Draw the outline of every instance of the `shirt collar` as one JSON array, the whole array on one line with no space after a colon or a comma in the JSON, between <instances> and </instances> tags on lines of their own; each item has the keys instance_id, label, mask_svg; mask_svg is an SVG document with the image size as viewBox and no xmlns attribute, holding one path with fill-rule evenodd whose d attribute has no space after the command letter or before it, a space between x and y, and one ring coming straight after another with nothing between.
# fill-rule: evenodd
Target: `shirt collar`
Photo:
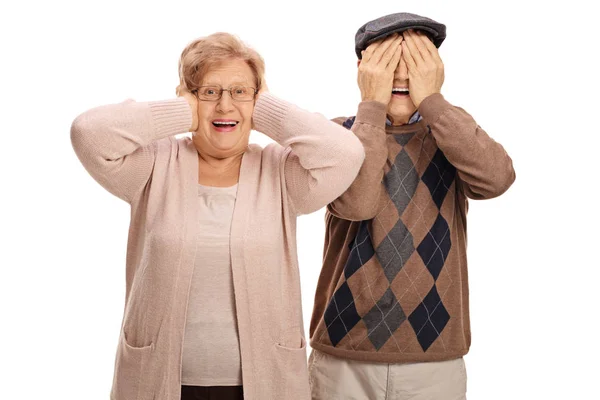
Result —
<instances>
[{"instance_id":1,"label":"shirt collar","mask_svg":"<svg viewBox=\"0 0 600 400\"><path fill-rule=\"evenodd\" d=\"M409 120L408 124L406 125L410 125L418 122L422 120L422 118L417 109L414 113ZM392 126L392 124L390 120L386 118L386 126Z\"/></svg>"}]
</instances>

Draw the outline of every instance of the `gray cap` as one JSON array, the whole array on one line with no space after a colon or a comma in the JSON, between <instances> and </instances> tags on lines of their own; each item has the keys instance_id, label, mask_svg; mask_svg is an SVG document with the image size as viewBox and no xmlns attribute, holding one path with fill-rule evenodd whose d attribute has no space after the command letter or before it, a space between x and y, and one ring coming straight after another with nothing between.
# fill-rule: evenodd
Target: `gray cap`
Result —
<instances>
[{"instance_id":1,"label":"gray cap","mask_svg":"<svg viewBox=\"0 0 600 400\"><path fill-rule=\"evenodd\" d=\"M366 49L368 45L393 33L397 32L399 33L409 29L419 30L425 33L431 40L438 49L446 37L446 29L445 25L428 18L409 13L394 13L368 22L358 29L355 38L355 50L359 59L362 59L361 52Z\"/></svg>"}]
</instances>

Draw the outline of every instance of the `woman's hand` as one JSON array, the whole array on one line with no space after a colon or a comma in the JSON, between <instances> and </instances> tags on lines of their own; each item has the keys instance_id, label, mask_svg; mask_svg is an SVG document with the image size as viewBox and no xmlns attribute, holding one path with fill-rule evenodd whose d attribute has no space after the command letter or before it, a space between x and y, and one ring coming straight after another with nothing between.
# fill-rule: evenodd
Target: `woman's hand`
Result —
<instances>
[{"instance_id":1,"label":"woman's hand","mask_svg":"<svg viewBox=\"0 0 600 400\"><path fill-rule=\"evenodd\" d=\"M255 100L254 104L256 105L256 103L258 100L261 94L270 92L269 91L268 88L266 81L263 76L261 86L255 98ZM251 129L254 130L256 130L255 126L254 119L252 119Z\"/></svg>"},{"instance_id":2,"label":"woman's hand","mask_svg":"<svg viewBox=\"0 0 600 400\"><path fill-rule=\"evenodd\" d=\"M176 89L177 96L182 97L186 99L190 107L192 114L192 124L189 131L193 132L197 131L198 127L198 100L196 96L185 89L180 85Z\"/></svg>"},{"instance_id":3,"label":"woman's hand","mask_svg":"<svg viewBox=\"0 0 600 400\"><path fill-rule=\"evenodd\" d=\"M258 97L263 93L267 93L269 92L268 87L266 81L263 76L262 84L261 82L261 87L258 92L256 100L258 100Z\"/></svg>"}]
</instances>

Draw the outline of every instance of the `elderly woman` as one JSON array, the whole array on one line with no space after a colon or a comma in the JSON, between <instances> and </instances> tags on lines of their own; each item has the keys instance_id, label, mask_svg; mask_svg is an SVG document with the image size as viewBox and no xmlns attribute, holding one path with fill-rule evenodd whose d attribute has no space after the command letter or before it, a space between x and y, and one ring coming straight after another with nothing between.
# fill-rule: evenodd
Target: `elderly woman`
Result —
<instances>
[{"instance_id":1,"label":"elderly woman","mask_svg":"<svg viewBox=\"0 0 600 400\"><path fill-rule=\"evenodd\" d=\"M304 111L266 92L264 82L264 62L257 53L229 34L219 33L192 42L181 54L179 98L143 103L131 101L94 108L74 119L71 132L73 147L86 169L103 187L132 206L126 265L126 302L117 354L111 400L237 399L310 399L309 392L295 233L297 215L318 210L342 194L357 175L365 154L357 137L322 116ZM264 148L247 142L252 128L276 141ZM191 130L193 138L173 136Z\"/></svg>"}]
</instances>

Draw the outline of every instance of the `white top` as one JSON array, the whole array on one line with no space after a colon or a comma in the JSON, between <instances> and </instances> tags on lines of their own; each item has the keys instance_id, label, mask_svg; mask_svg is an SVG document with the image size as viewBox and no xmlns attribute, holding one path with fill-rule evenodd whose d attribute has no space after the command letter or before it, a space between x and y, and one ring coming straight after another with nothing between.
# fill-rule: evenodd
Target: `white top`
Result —
<instances>
[{"instance_id":1,"label":"white top","mask_svg":"<svg viewBox=\"0 0 600 400\"><path fill-rule=\"evenodd\" d=\"M230 254L230 230L238 184L231 187L215 187L198 185L198 200L200 204L200 230L197 241L197 250L188 306L183 349L182 384L194 386L234 386L242 384L240 350L235 306Z\"/></svg>"}]
</instances>

